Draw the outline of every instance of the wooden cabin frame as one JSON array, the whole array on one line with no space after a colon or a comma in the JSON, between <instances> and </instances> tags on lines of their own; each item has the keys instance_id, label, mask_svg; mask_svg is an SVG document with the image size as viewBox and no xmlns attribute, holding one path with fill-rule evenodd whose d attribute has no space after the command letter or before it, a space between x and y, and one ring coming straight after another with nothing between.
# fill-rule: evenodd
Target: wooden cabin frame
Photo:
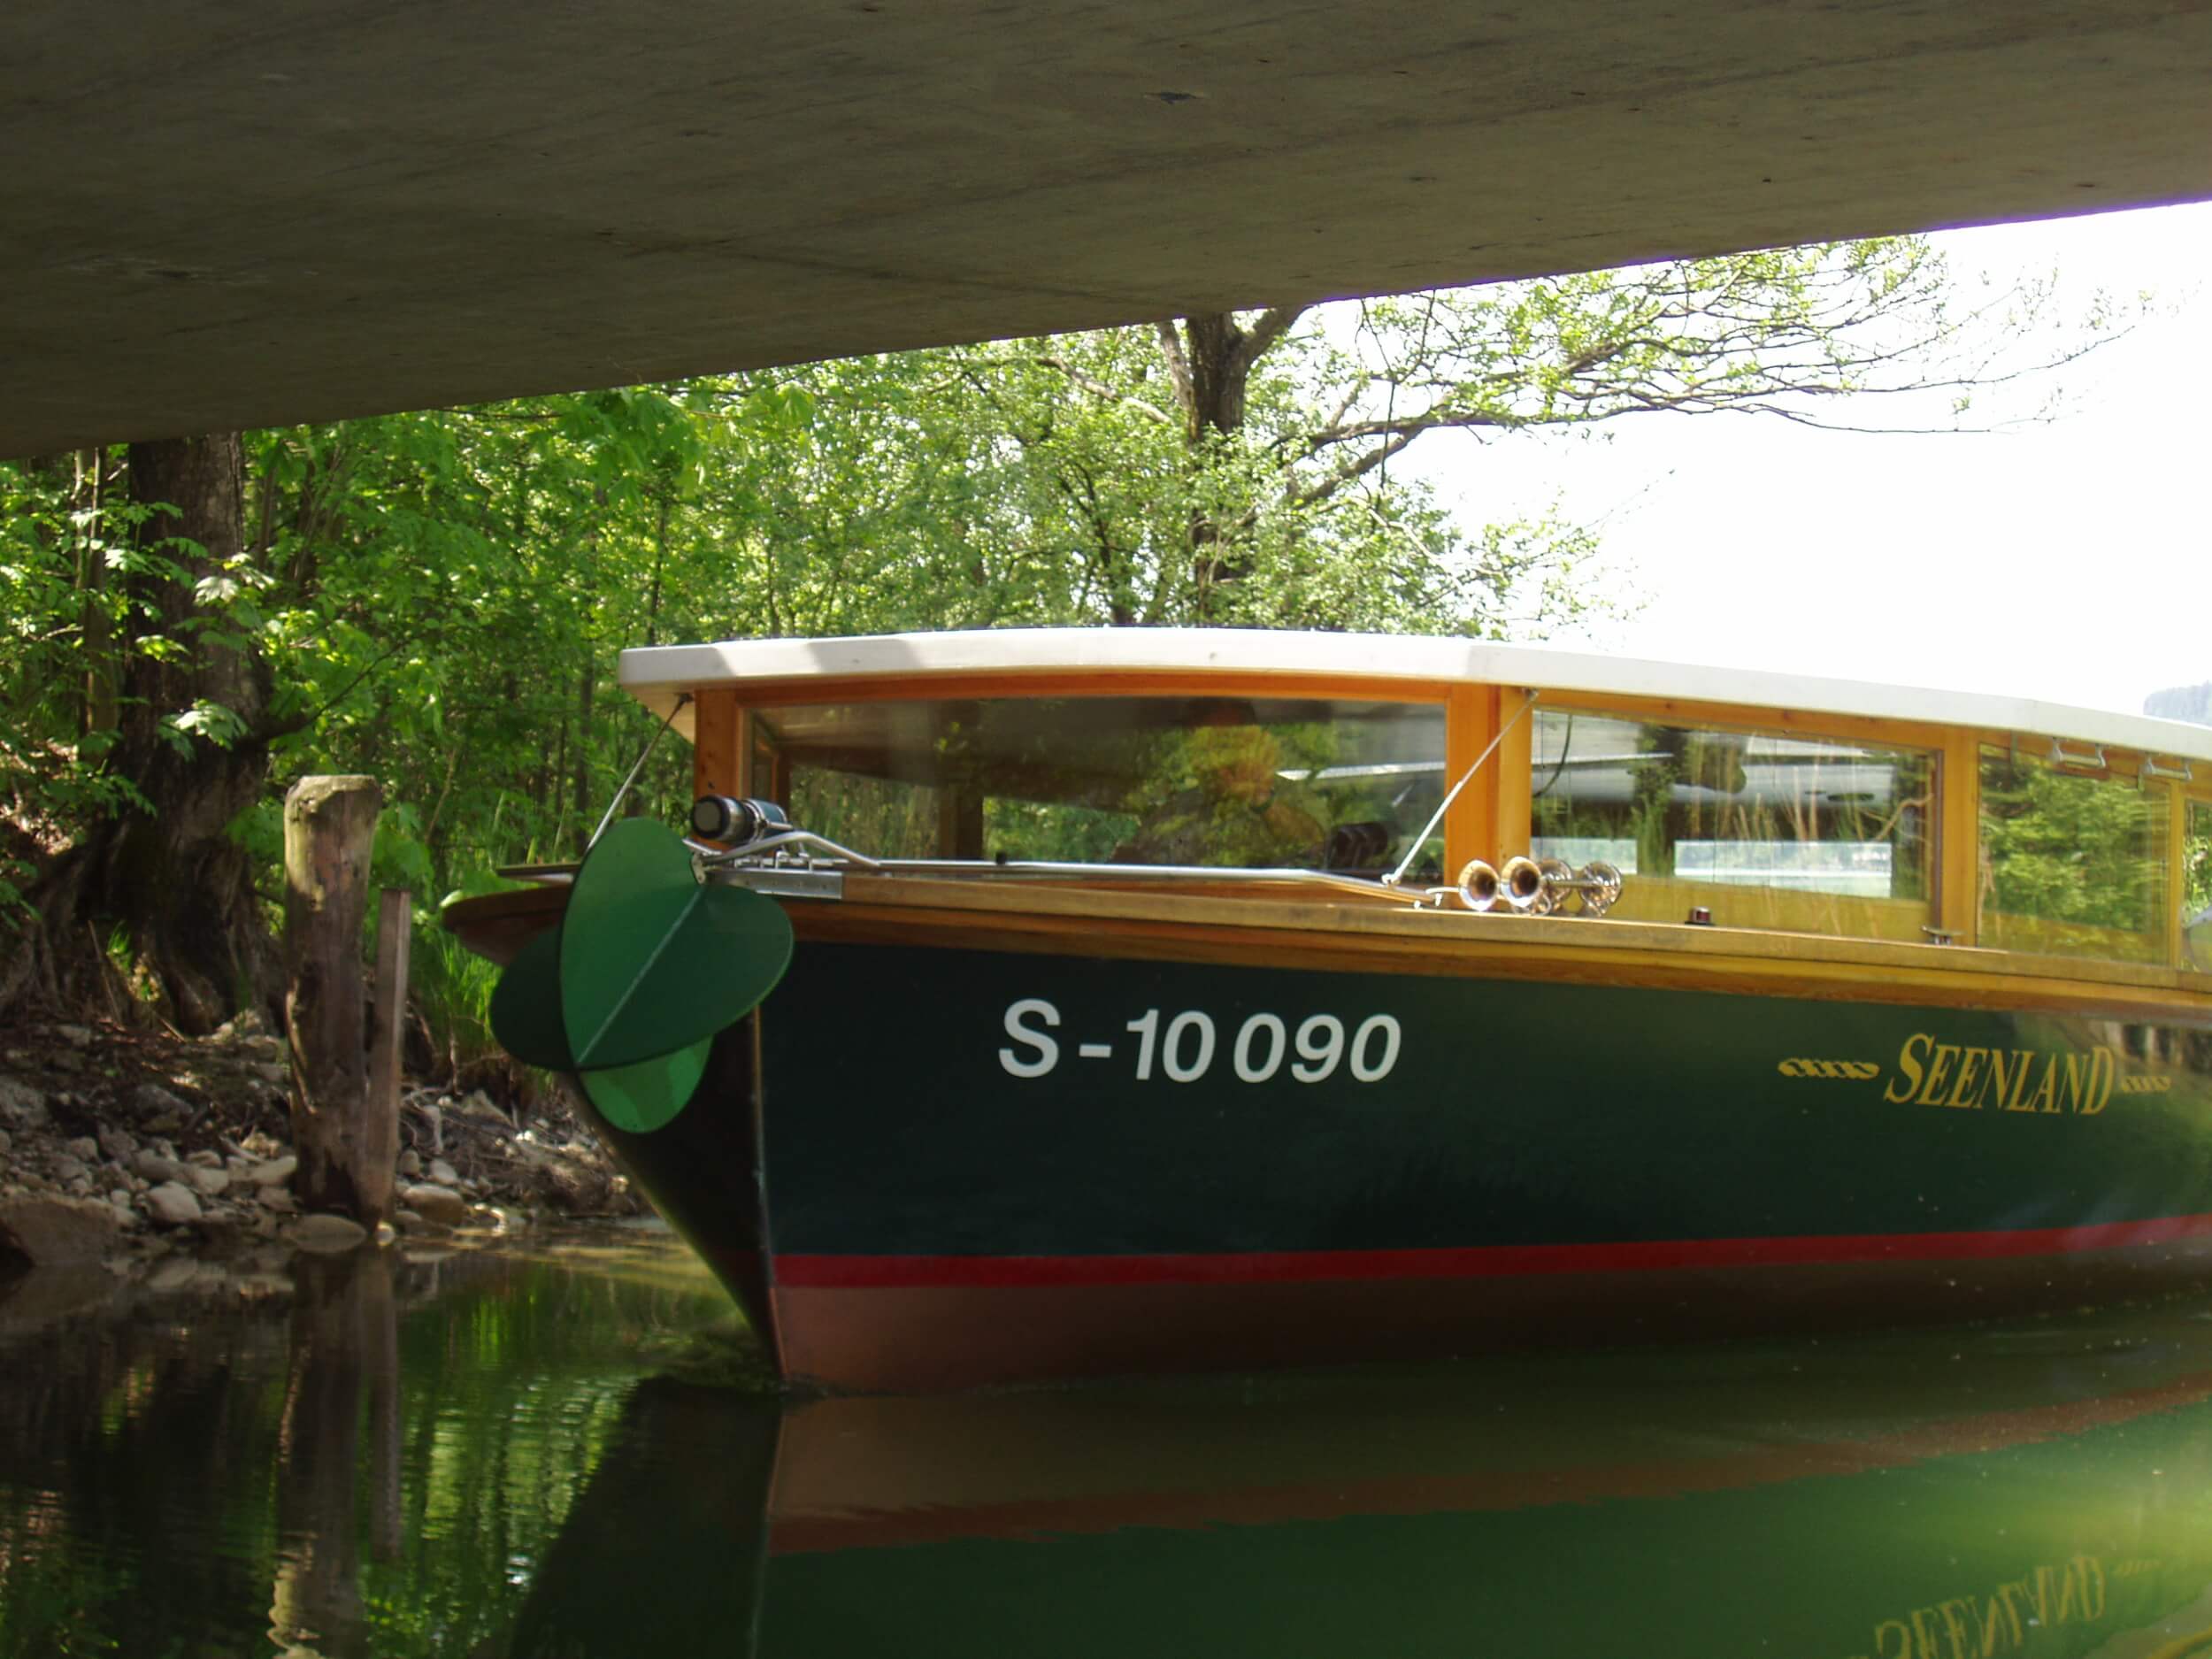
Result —
<instances>
[{"instance_id":1,"label":"wooden cabin frame","mask_svg":"<svg viewBox=\"0 0 2212 1659\"><path fill-rule=\"evenodd\" d=\"M756 743L751 706L1002 698L1187 695L1342 698L1441 706L1446 722L1445 777L1455 780L1503 733L1497 751L1450 808L1443 823L1446 869L1525 850L1532 840L1532 718L1517 718L1533 694L1542 707L1704 728L1871 743L1925 752L1934 759L1932 943L1973 949L1979 943L1980 768L1984 749L2066 741L2099 751L2106 776L2134 779L2166 797L2164 920L2159 963L2044 958L2060 977L2212 995L2212 975L2186 962L2180 915L2188 811L2193 802L2212 809L2212 730L2091 711L2049 710L2055 718L2036 726L1873 713L1769 701L1661 695L1627 688L1624 682L1663 677L1662 666L1440 641L1390 641L1391 648L1454 646L1509 659L1561 663L1567 671L1541 686L1421 674L1149 663L1068 667L919 668L912 672L818 672L681 680L682 670L714 667L701 653L749 651L773 642L626 653L624 681L649 704L685 714L694 740L695 792L787 799L790 775ZM1767 940L1786 956L1905 952L1899 963L1928 959L1924 946L1786 934ZM1857 687L1706 670L1691 677L1816 687L1825 703ZM1920 693L1933 711L1975 713L1999 700ZM1555 683L1594 662L1620 687ZM899 636L901 641L1024 639L1025 630L999 635ZM1218 639L1208 631L1147 631L1156 640ZM2024 953L2006 952L2021 971L2045 977ZM1644 931L1650 924L1614 923L1606 932ZM1348 636L1294 636L1340 645Z\"/></svg>"}]
</instances>

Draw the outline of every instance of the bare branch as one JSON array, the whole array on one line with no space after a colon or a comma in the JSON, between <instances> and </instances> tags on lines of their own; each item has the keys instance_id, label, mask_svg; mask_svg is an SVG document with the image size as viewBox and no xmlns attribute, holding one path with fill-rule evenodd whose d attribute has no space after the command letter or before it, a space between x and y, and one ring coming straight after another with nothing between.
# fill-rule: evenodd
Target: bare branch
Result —
<instances>
[{"instance_id":1,"label":"bare branch","mask_svg":"<svg viewBox=\"0 0 2212 1659\"><path fill-rule=\"evenodd\" d=\"M1263 311L1242 334L1234 349L1233 365L1240 371L1248 370L1310 307L1301 304L1271 307Z\"/></svg>"},{"instance_id":2,"label":"bare branch","mask_svg":"<svg viewBox=\"0 0 2212 1659\"><path fill-rule=\"evenodd\" d=\"M1394 434L1382 442L1313 486L1290 492L1293 504L1302 507L1317 504L1336 495L1340 489L1387 462L1410 444L1427 426L1419 426Z\"/></svg>"},{"instance_id":3,"label":"bare branch","mask_svg":"<svg viewBox=\"0 0 2212 1659\"><path fill-rule=\"evenodd\" d=\"M1033 360L1040 365L1060 373L1073 384L1090 393L1102 403L1121 404L1156 422L1171 426L1179 424L1174 416L1140 397L1090 375L1062 358L1048 356L1037 356Z\"/></svg>"}]
</instances>

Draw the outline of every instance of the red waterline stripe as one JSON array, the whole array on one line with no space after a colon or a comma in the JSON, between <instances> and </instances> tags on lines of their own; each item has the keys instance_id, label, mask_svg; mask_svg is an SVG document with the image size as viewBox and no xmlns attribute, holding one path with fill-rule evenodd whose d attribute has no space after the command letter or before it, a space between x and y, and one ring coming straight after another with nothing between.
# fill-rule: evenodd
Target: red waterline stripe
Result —
<instances>
[{"instance_id":1,"label":"red waterline stripe","mask_svg":"<svg viewBox=\"0 0 2212 1659\"><path fill-rule=\"evenodd\" d=\"M1706 1268L1984 1258L2051 1255L2160 1244L2212 1235L2212 1213L2065 1228L1985 1232L1777 1237L1435 1248L1123 1256L931 1256L777 1255L773 1272L779 1286L797 1288L991 1287L1164 1284L1233 1284L1328 1280L1452 1279Z\"/></svg>"}]
</instances>

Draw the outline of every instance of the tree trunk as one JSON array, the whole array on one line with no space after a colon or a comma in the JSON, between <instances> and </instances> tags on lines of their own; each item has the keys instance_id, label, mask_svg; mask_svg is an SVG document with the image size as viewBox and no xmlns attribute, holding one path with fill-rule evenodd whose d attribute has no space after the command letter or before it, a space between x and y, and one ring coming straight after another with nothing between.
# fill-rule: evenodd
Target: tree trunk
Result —
<instances>
[{"instance_id":1,"label":"tree trunk","mask_svg":"<svg viewBox=\"0 0 2212 1659\"><path fill-rule=\"evenodd\" d=\"M265 781L272 675L258 655L200 636L215 618L197 597L196 582L229 566L242 552L241 448L235 434L130 445L129 498L146 515L136 534L142 550L177 567L139 573L128 584L135 610L126 637L112 770L135 787L145 805L119 808L43 874L30 891L41 921L28 949L0 977L0 1009L39 991L64 1003L86 1003L100 995L112 944L125 944L142 987L171 1025L195 1035L214 1029L243 1001L270 1002L277 987L275 951L254 905L249 857L226 833L229 824L258 797ZM226 744L165 723L204 701L225 709L243 728Z\"/></svg>"},{"instance_id":2,"label":"tree trunk","mask_svg":"<svg viewBox=\"0 0 2212 1659\"><path fill-rule=\"evenodd\" d=\"M1244 352L1248 337L1233 313L1196 314L1184 320L1184 350L1188 367L1188 392L1184 400L1187 439L1194 447L1211 436L1234 434L1243 426L1250 369L1255 359Z\"/></svg>"},{"instance_id":3,"label":"tree trunk","mask_svg":"<svg viewBox=\"0 0 2212 1659\"><path fill-rule=\"evenodd\" d=\"M73 504L87 513L81 577L87 670L81 733L112 731L119 719L114 674L112 628L105 597L108 572L101 518L103 452L96 448L89 452L89 468L81 454L78 461L80 487Z\"/></svg>"},{"instance_id":4,"label":"tree trunk","mask_svg":"<svg viewBox=\"0 0 2212 1659\"><path fill-rule=\"evenodd\" d=\"M1251 370L1294 321L1303 308L1278 306L1258 315L1248 329L1233 312L1198 313L1184 319L1179 334L1171 324L1161 324L1159 336L1185 419L1185 435L1196 465L1202 465L1201 451L1239 433L1244 427ZM1196 592L1195 612L1201 621L1213 619L1220 585L1248 576L1250 560L1224 540L1221 526L1204 510L1193 510L1188 526L1190 568Z\"/></svg>"}]
</instances>

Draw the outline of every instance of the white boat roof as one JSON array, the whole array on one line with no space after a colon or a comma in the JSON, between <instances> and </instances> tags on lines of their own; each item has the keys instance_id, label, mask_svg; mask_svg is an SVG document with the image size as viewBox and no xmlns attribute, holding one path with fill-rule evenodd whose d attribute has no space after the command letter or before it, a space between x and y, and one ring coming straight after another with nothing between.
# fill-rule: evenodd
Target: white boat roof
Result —
<instances>
[{"instance_id":1,"label":"white boat roof","mask_svg":"<svg viewBox=\"0 0 2212 1659\"><path fill-rule=\"evenodd\" d=\"M1191 672L1475 683L1886 718L2063 739L2172 757L2212 761L2212 726L2052 703L2036 699L1626 657L1538 645L1508 645L1462 638L1236 629L1097 627L1004 629L812 639L778 638L628 649L620 654L618 684L664 717L680 692L751 682L894 678L926 697L927 676L987 673ZM688 733L688 710L676 722Z\"/></svg>"}]
</instances>

